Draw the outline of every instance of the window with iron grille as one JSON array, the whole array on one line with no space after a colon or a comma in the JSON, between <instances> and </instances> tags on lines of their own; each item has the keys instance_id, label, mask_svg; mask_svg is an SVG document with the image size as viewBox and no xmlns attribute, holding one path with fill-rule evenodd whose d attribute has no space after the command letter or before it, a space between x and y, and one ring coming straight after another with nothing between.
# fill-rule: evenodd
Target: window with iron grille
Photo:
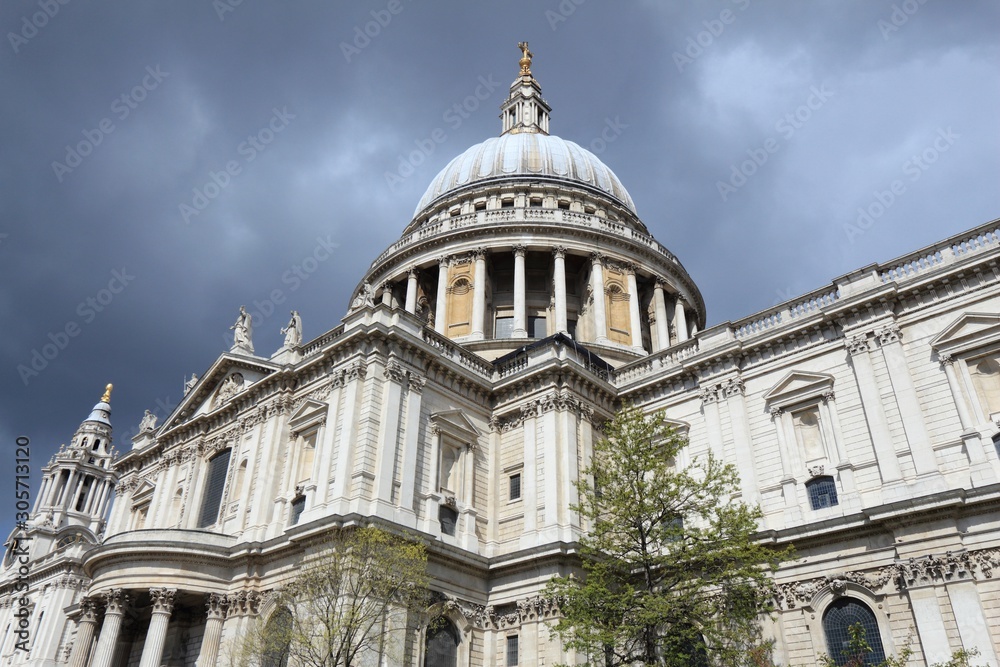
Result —
<instances>
[{"instance_id":1,"label":"window with iron grille","mask_svg":"<svg viewBox=\"0 0 1000 667\"><path fill-rule=\"evenodd\" d=\"M516 500L521 498L521 473L510 475L509 480L509 500Z\"/></svg>"},{"instance_id":2,"label":"window with iron grille","mask_svg":"<svg viewBox=\"0 0 1000 667\"><path fill-rule=\"evenodd\" d=\"M835 480L829 476L824 476L813 479L806 483L806 488L812 510L816 510L837 505L838 501Z\"/></svg>"},{"instance_id":3,"label":"window with iron grille","mask_svg":"<svg viewBox=\"0 0 1000 667\"><path fill-rule=\"evenodd\" d=\"M227 449L214 456L208 463L207 479L198 524L198 528L204 528L215 524L218 518L226 480L231 451Z\"/></svg>"},{"instance_id":4,"label":"window with iron grille","mask_svg":"<svg viewBox=\"0 0 1000 667\"><path fill-rule=\"evenodd\" d=\"M506 667L514 667L518 665L519 646L518 635L508 635L506 639Z\"/></svg>"},{"instance_id":5,"label":"window with iron grille","mask_svg":"<svg viewBox=\"0 0 1000 667\"><path fill-rule=\"evenodd\" d=\"M858 624L864 629L865 640L872 650L865 655L863 665L878 665L886 659L875 615L867 605L853 598L845 597L834 602L824 614L822 624L826 636L829 655L838 666L847 665L851 657L848 651L851 637L849 627Z\"/></svg>"}]
</instances>

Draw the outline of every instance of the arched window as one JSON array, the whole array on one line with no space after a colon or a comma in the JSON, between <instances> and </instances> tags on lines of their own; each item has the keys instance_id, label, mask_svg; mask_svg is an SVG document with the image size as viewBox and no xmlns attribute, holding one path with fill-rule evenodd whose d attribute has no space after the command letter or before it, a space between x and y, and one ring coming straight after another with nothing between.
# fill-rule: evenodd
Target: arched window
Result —
<instances>
[{"instance_id":1,"label":"arched window","mask_svg":"<svg viewBox=\"0 0 1000 667\"><path fill-rule=\"evenodd\" d=\"M805 485L808 495L811 508L816 510L837 505L838 503L836 484L832 476L823 476L812 479Z\"/></svg>"},{"instance_id":2,"label":"arched window","mask_svg":"<svg viewBox=\"0 0 1000 667\"><path fill-rule=\"evenodd\" d=\"M169 516L169 527L179 527L181 517L183 502L183 487L177 487L171 501Z\"/></svg>"},{"instance_id":3,"label":"arched window","mask_svg":"<svg viewBox=\"0 0 1000 667\"><path fill-rule=\"evenodd\" d=\"M426 637L424 667L457 667L458 661L458 647L460 643L460 636L458 631L450 621L443 617L439 617L433 621L428 629Z\"/></svg>"},{"instance_id":4,"label":"arched window","mask_svg":"<svg viewBox=\"0 0 1000 667\"><path fill-rule=\"evenodd\" d=\"M218 519L227 475L231 449L226 449L209 460L206 483L201 510L199 517L198 528L204 528L216 523Z\"/></svg>"},{"instance_id":5,"label":"arched window","mask_svg":"<svg viewBox=\"0 0 1000 667\"><path fill-rule=\"evenodd\" d=\"M857 625L863 630L865 642L873 649L865 655L863 665L877 665L886 659L875 615L867 605L855 599L844 597L831 604L824 614L822 624L826 636L829 655L838 666L847 664L851 657L851 627Z\"/></svg>"},{"instance_id":6,"label":"arched window","mask_svg":"<svg viewBox=\"0 0 1000 667\"><path fill-rule=\"evenodd\" d=\"M447 290L447 329L449 336L461 336L471 333L471 327L473 292L473 286L469 276L463 275L453 280Z\"/></svg>"},{"instance_id":7,"label":"arched window","mask_svg":"<svg viewBox=\"0 0 1000 667\"><path fill-rule=\"evenodd\" d=\"M611 282L606 289L606 310L608 337L612 341L623 344L631 344L630 307L630 295L617 282Z\"/></svg>"},{"instance_id":8,"label":"arched window","mask_svg":"<svg viewBox=\"0 0 1000 667\"><path fill-rule=\"evenodd\" d=\"M982 404L988 415L1000 411L1000 364L996 359L988 357L980 361L970 368L972 378Z\"/></svg>"},{"instance_id":9,"label":"arched window","mask_svg":"<svg viewBox=\"0 0 1000 667\"><path fill-rule=\"evenodd\" d=\"M291 613L287 608L283 607L274 612L265 626L263 636L263 654L261 663L262 667L287 667L293 622Z\"/></svg>"}]
</instances>

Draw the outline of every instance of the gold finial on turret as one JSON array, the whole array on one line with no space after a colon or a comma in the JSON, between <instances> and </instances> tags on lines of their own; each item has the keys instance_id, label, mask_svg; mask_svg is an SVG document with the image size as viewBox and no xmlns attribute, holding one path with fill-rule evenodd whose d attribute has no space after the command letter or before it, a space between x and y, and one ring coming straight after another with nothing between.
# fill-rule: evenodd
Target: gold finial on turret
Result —
<instances>
[{"instance_id":1,"label":"gold finial on turret","mask_svg":"<svg viewBox=\"0 0 1000 667\"><path fill-rule=\"evenodd\" d=\"M108 403L110 400L111 393L114 386L110 383L106 385L104 393L101 398L101 402Z\"/></svg>"},{"instance_id":2,"label":"gold finial on turret","mask_svg":"<svg viewBox=\"0 0 1000 667\"><path fill-rule=\"evenodd\" d=\"M520 76L531 76L531 72L530 68L533 55L528 48L528 42L519 42L518 47L522 52L522 56L519 61L520 69Z\"/></svg>"}]
</instances>

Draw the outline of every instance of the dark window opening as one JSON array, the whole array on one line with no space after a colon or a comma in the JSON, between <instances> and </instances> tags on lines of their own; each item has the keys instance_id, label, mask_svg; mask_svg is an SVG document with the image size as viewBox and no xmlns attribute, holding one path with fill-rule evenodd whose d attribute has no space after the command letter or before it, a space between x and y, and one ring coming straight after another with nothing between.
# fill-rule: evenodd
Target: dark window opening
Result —
<instances>
[{"instance_id":1,"label":"dark window opening","mask_svg":"<svg viewBox=\"0 0 1000 667\"><path fill-rule=\"evenodd\" d=\"M458 518L458 514L456 510L442 504L439 509L439 520L442 533L453 537L456 533L456 529Z\"/></svg>"},{"instance_id":2,"label":"dark window opening","mask_svg":"<svg viewBox=\"0 0 1000 667\"><path fill-rule=\"evenodd\" d=\"M290 525L296 526L304 510L306 500L304 496L298 496L293 500L291 504Z\"/></svg>"},{"instance_id":3,"label":"dark window opening","mask_svg":"<svg viewBox=\"0 0 1000 667\"><path fill-rule=\"evenodd\" d=\"M815 510L838 505L838 500L835 481L830 475L813 479L806 483L806 488L810 503L811 508Z\"/></svg>"},{"instance_id":4,"label":"dark window opening","mask_svg":"<svg viewBox=\"0 0 1000 667\"><path fill-rule=\"evenodd\" d=\"M199 529L213 525L217 521L220 509L227 476L231 450L227 449L210 459L208 463L207 480L198 525Z\"/></svg>"},{"instance_id":5,"label":"dark window opening","mask_svg":"<svg viewBox=\"0 0 1000 667\"><path fill-rule=\"evenodd\" d=\"M426 637L424 667L457 667L458 661L458 646L460 642L460 636L454 625L447 618L438 617L429 626Z\"/></svg>"},{"instance_id":6,"label":"dark window opening","mask_svg":"<svg viewBox=\"0 0 1000 667\"><path fill-rule=\"evenodd\" d=\"M547 327L546 318L543 316L530 316L527 318L528 338L545 338L547 335Z\"/></svg>"}]
</instances>

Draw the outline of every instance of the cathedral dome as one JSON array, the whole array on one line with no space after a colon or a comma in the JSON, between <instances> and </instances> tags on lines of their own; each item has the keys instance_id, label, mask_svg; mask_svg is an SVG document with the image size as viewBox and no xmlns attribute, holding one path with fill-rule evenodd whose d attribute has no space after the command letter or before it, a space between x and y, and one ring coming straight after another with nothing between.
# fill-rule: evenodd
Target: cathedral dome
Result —
<instances>
[{"instance_id":1,"label":"cathedral dome","mask_svg":"<svg viewBox=\"0 0 1000 667\"><path fill-rule=\"evenodd\" d=\"M466 187L482 185L488 182L511 177L528 177L564 182L568 181L592 188L615 199L635 214L633 201L618 177L594 154L575 143L556 136L539 133L508 133L473 146L452 160L433 180L420 200L414 213L415 217L438 198Z\"/></svg>"}]
</instances>

